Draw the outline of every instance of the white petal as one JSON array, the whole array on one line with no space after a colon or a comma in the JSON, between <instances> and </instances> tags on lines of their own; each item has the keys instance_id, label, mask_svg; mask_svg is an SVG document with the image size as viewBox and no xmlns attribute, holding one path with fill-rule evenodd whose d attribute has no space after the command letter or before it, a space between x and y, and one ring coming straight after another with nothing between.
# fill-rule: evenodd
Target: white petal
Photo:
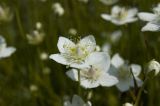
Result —
<instances>
[{"instance_id":1,"label":"white petal","mask_svg":"<svg viewBox=\"0 0 160 106\"><path fill-rule=\"evenodd\" d=\"M99 1L106 5L111 5L119 1L117 0L101 0Z\"/></svg>"},{"instance_id":2,"label":"white petal","mask_svg":"<svg viewBox=\"0 0 160 106\"><path fill-rule=\"evenodd\" d=\"M118 31L113 32L111 36L112 43L113 41L114 43L118 41L122 35L122 31L118 30Z\"/></svg>"},{"instance_id":3,"label":"white petal","mask_svg":"<svg viewBox=\"0 0 160 106\"><path fill-rule=\"evenodd\" d=\"M123 106L132 106L134 105L130 103L127 103L123 104Z\"/></svg>"},{"instance_id":4,"label":"white petal","mask_svg":"<svg viewBox=\"0 0 160 106\"><path fill-rule=\"evenodd\" d=\"M118 53L114 55L111 60L111 64L115 67L117 68L121 67L124 63L124 61L120 56Z\"/></svg>"},{"instance_id":5,"label":"white petal","mask_svg":"<svg viewBox=\"0 0 160 106\"><path fill-rule=\"evenodd\" d=\"M116 85L118 89L122 92L124 92L128 90L129 90L130 86L130 81L121 81L121 79L117 85Z\"/></svg>"},{"instance_id":6,"label":"white petal","mask_svg":"<svg viewBox=\"0 0 160 106\"><path fill-rule=\"evenodd\" d=\"M143 83L143 81L137 77L136 79L138 87L141 87Z\"/></svg>"},{"instance_id":7,"label":"white petal","mask_svg":"<svg viewBox=\"0 0 160 106\"><path fill-rule=\"evenodd\" d=\"M157 24L150 22L148 23L146 23L148 24L144 26L141 31L154 31L152 32L159 31L160 29L160 24Z\"/></svg>"},{"instance_id":8,"label":"white petal","mask_svg":"<svg viewBox=\"0 0 160 106\"><path fill-rule=\"evenodd\" d=\"M101 17L105 20L110 21L111 20L111 16L107 14L101 14Z\"/></svg>"},{"instance_id":9,"label":"white petal","mask_svg":"<svg viewBox=\"0 0 160 106\"><path fill-rule=\"evenodd\" d=\"M65 53L69 51L69 49L75 47L75 45L72 41L67 38L63 37L59 37L58 44L57 43L58 48L61 53Z\"/></svg>"},{"instance_id":10,"label":"white petal","mask_svg":"<svg viewBox=\"0 0 160 106\"><path fill-rule=\"evenodd\" d=\"M92 53L87 57L86 62L87 63L90 65L92 65L99 69L100 70L104 71L108 71L108 70L110 66L110 57L107 53L103 52L94 52Z\"/></svg>"},{"instance_id":11,"label":"white petal","mask_svg":"<svg viewBox=\"0 0 160 106\"><path fill-rule=\"evenodd\" d=\"M135 77L136 82L138 87L141 87L143 83L143 81L137 77ZM134 85L134 80L132 79L130 83L130 86L133 87L134 87L135 83Z\"/></svg>"},{"instance_id":12,"label":"white petal","mask_svg":"<svg viewBox=\"0 0 160 106\"><path fill-rule=\"evenodd\" d=\"M85 106L92 106L91 102L89 101L88 100Z\"/></svg>"},{"instance_id":13,"label":"white petal","mask_svg":"<svg viewBox=\"0 0 160 106\"><path fill-rule=\"evenodd\" d=\"M90 66L88 64L84 63L79 64L77 63L72 63L71 65L70 63L70 67L81 69L85 68L89 68Z\"/></svg>"},{"instance_id":14,"label":"white petal","mask_svg":"<svg viewBox=\"0 0 160 106\"><path fill-rule=\"evenodd\" d=\"M141 20L146 21L151 21L156 20L154 19L158 16L157 15L150 13L140 12L139 14L138 12L138 16Z\"/></svg>"},{"instance_id":15,"label":"white petal","mask_svg":"<svg viewBox=\"0 0 160 106\"><path fill-rule=\"evenodd\" d=\"M75 81L78 81L78 70L74 69L72 69L68 71L67 70L66 74L68 77Z\"/></svg>"},{"instance_id":16,"label":"white petal","mask_svg":"<svg viewBox=\"0 0 160 106\"><path fill-rule=\"evenodd\" d=\"M119 70L119 69L115 67L112 65L111 65L109 70L108 73L112 75L117 77L119 73L118 74Z\"/></svg>"},{"instance_id":17,"label":"white petal","mask_svg":"<svg viewBox=\"0 0 160 106\"><path fill-rule=\"evenodd\" d=\"M140 74L141 70L141 66L136 64L131 64L131 68L134 75L136 77Z\"/></svg>"},{"instance_id":18,"label":"white petal","mask_svg":"<svg viewBox=\"0 0 160 106\"><path fill-rule=\"evenodd\" d=\"M99 82L97 81L92 81L85 79L81 79L81 86L83 86L85 88L95 88L99 86Z\"/></svg>"},{"instance_id":19,"label":"white petal","mask_svg":"<svg viewBox=\"0 0 160 106\"><path fill-rule=\"evenodd\" d=\"M118 26L123 25L127 23L126 21L121 21L116 19L112 19L111 22L116 25Z\"/></svg>"},{"instance_id":20,"label":"white petal","mask_svg":"<svg viewBox=\"0 0 160 106\"><path fill-rule=\"evenodd\" d=\"M71 106L73 105L69 102L71 101L64 101L63 106Z\"/></svg>"},{"instance_id":21,"label":"white petal","mask_svg":"<svg viewBox=\"0 0 160 106\"><path fill-rule=\"evenodd\" d=\"M104 52L108 52L108 54L111 50L111 45L109 43L105 43L102 47L102 51Z\"/></svg>"},{"instance_id":22,"label":"white petal","mask_svg":"<svg viewBox=\"0 0 160 106\"><path fill-rule=\"evenodd\" d=\"M86 103L80 98L82 97L77 96L79 95L74 95L72 99L72 106L82 106Z\"/></svg>"},{"instance_id":23,"label":"white petal","mask_svg":"<svg viewBox=\"0 0 160 106\"><path fill-rule=\"evenodd\" d=\"M70 62L66 60L66 58L60 54L53 54L48 57L51 59L52 59L57 62L64 65L70 65Z\"/></svg>"},{"instance_id":24,"label":"white petal","mask_svg":"<svg viewBox=\"0 0 160 106\"><path fill-rule=\"evenodd\" d=\"M130 23L134 22L138 20L138 18L129 18L124 21L125 25L126 23Z\"/></svg>"},{"instance_id":25,"label":"white petal","mask_svg":"<svg viewBox=\"0 0 160 106\"><path fill-rule=\"evenodd\" d=\"M16 48L12 47L8 47L3 49L0 51L0 58L3 58L11 56L13 52L14 53L16 50Z\"/></svg>"},{"instance_id":26,"label":"white petal","mask_svg":"<svg viewBox=\"0 0 160 106\"><path fill-rule=\"evenodd\" d=\"M138 10L137 8L132 8L128 10L128 17L130 17L130 18L135 16L137 14Z\"/></svg>"},{"instance_id":27,"label":"white petal","mask_svg":"<svg viewBox=\"0 0 160 106\"><path fill-rule=\"evenodd\" d=\"M86 48L84 49L88 51L88 52L92 52L95 51L96 47L96 42L94 36L90 35L86 37L85 37L82 39L81 39L79 43L80 47Z\"/></svg>"},{"instance_id":28,"label":"white petal","mask_svg":"<svg viewBox=\"0 0 160 106\"><path fill-rule=\"evenodd\" d=\"M114 85L118 83L118 79L117 78L106 73L104 73L99 80L99 81L102 86L106 86L109 87Z\"/></svg>"},{"instance_id":29,"label":"white petal","mask_svg":"<svg viewBox=\"0 0 160 106\"><path fill-rule=\"evenodd\" d=\"M113 15L117 14L121 11L121 7L116 5L116 6L113 7L111 11L112 16Z\"/></svg>"}]
</instances>

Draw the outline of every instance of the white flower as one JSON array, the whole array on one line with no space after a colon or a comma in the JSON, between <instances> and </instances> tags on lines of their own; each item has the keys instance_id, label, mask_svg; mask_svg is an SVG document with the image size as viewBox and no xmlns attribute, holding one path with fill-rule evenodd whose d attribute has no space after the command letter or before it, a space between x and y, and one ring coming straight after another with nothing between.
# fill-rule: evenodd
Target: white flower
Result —
<instances>
[{"instance_id":1,"label":"white flower","mask_svg":"<svg viewBox=\"0 0 160 106\"><path fill-rule=\"evenodd\" d=\"M52 6L53 11L54 9L54 13L60 16L62 16L64 14L64 10L61 4L57 2L58 3L54 3Z\"/></svg>"},{"instance_id":2,"label":"white flower","mask_svg":"<svg viewBox=\"0 0 160 106\"><path fill-rule=\"evenodd\" d=\"M130 103L127 103L123 104L123 106L132 106L134 105Z\"/></svg>"},{"instance_id":3,"label":"white flower","mask_svg":"<svg viewBox=\"0 0 160 106\"><path fill-rule=\"evenodd\" d=\"M34 84L30 85L30 88L29 88L31 92L34 92L38 90L38 87L35 85Z\"/></svg>"},{"instance_id":4,"label":"white flower","mask_svg":"<svg viewBox=\"0 0 160 106\"><path fill-rule=\"evenodd\" d=\"M91 53L95 51L96 47L96 42L94 36L90 35L90 36L85 37L79 41L80 42L75 43L68 39L64 37L59 37L58 43L57 45L60 52L60 54L54 54L50 55L50 58L54 60L59 63L66 65L70 65L69 66L77 68L87 66L83 64L85 63L84 62L87 56Z\"/></svg>"},{"instance_id":5,"label":"white flower","mask_svg":"<svg viewBox=\"0 0 160 106\"><path fill-rule=\"evenodd\" d=\"M74 28L70 28L68 32L70 33L68 34L76 35L77 34L77 30Z\"/></svg>"},{"instance_id":6,"label":"white flower","mask_svg":"<svg viewBox=\"0 0 160 106\"><path fill-rule=\"evenodd\" d=\"M47 60L48 58L48 54L46 52L42 52L40 55L40 59L43 60Z\"/></svg>"},{"instance_id":7,"label":"white flower","mask_svg":"<svg viewBox=\"0 0 160 106\"><path fill-rule=\"evenodd\" d=\"M82 99L82 98L77 95L74 95L71 102L68 100L64 101L64 105L62 106L92 106L91 102L89 100L86 104Z\"/></svg>"},{"instance_id":8,"label":"white flower","mask_svg":"<svg viewBox=\"0 0 160 106\"><path fill-rule=\"evenodd\" d=\"M87 64L91 67L81 69L79 70L80 72L80 82L81 86L83 86L85 88L93 88L97 87L101 85L101 86L105 86L109 87L114 85L118 82L117 78L107 73L110 66L110 58L108 54L103 52L95 52L91 54L90 54L86 60L86 64ZM78 70L74 69L73 69L69 71L68 70L66 74L73 80L78 81Z\"/></svg>"},{"instance_id":9,"label":"white flower","mask_svg":"<svg viewBox=\"0 0 160 106\"><path fill-rule=\"evenodd\" d=\"M106 43L102 45L102 50L103 52L107 52L110 53L111 51L111 45L108 43Z\"/></svg>"},{"instance_id":10,"label":"white flower","mask_svg":"<svg viewBox=\"0 0 160 106\"><path fill-rule=\"evenodd\" d=\"M116 84L118 85L116 85L118 89L122 92L127 91L130 87L134 87L134 80L135 79L138 86L141 86L142 85L142 81L138 78L139 73L140 75L141 70L141 66L140 66L136 64L132 64L129 66L126 64L125 63L123 59L121 58L119 54L116 54L112 57L111 62L111 66L110 71L109 71L111 75L113 75L117 77L119 81L120 82ZM130 68L132 70L133 74L132 76L131 70L130 72ZM134 76L135 77L133 79L133 77L134 74Z\"/></svg>"},{"instance_id":11,"label":"white flower","mask_svg":"<svg viewBox=\"0 0 160 106\"><path fill-rule=\"evenodd\" d=\"M42 26L43 25L39 22L37 22L36 25L35 29L36 27L36 29L31 32L31 33L26 35L27 37L27 41L28 39L29 44L36 45L41 44L39 43L43 42L45 34L43 31Z\"/></svg>"},{"instance_id":12,"label":"white flower","mask_svg":"<svg viewBox=\"0 0 160 106\"><path fill-rule=\"evenodd\" d=\"M3 58L11 56L16 50L16 48L12 47L7 47L6 41L5 40L1 35L0 38L0 59Z\"/></svg>"},{"instance_id":13,"label":"white flower","mask_svg":"<svg viewBox=\"0 0 160 106\"><path fill-rule=\"evenodd\" d=\"M151 71L155 71L155 75L157 75L160 71L160 63L155 60L151 60L149 63L148 68L149 73Z\"/></svg>"},{"instance_id":14,"label":"white flower","mask_svg":"<svg viewBox=\"0 0 160 106\"><path fill-rule=\"evenodd\" d=\"M116 30L118 31L114 31L110 36L112 42L115 43L120 40L120 39L122 35L122 31L120 30Z\"/></svg>"},{"instance_id":15,"label":"white flower","mask_svg":"<svg viewBox=\"0 0 160 106\"><path fill-rule=\"evenodd\" d=\"M149 22L142 28L141 32L142 31L160 31L160 2L157 7L153 8L153 13L141 12L138 14L138 16L141 20Z\"/></svg>"},{"instance_id":16,"label":"white flower","mask_svg":"<svg viewBox=\"0 0 160 106\"><path fill-rule=\"evenodd\" d=\"M6 22L11 21L13 17L13 13L11 12L10 8L4 5L1 5L0 8L0 21L5 21Z\"/></svg>"},{"instance_id":17,"label":"white flower","mask_svg":"<svg viewBox=\"0 0 160 106\"><path fill-rule=\"evenodd\" d=\"M49 67L45 67L46 68L43 68L42 72L44 73L42 74L49 75L51 73L51 69Z\"/></svg>"},{"instance_id":18,"label":"white flower","mask_svg":"<svg viewBox=\"0 0 160 106\"><path fill-rule=\"evenodd\" d=\"M110 21L116 25L123 25L129 23L131 23L137 21L137 17L135 17L138 11L136 8L126 9L125 7L115 6L112 8L111 15L107 14L101 14L101 17L105 20Z\"/></svg>"},{"instance_id":19,"label":"white flower","mask_svg":"<svg viewBox=\"0 0 160 106\"><path fill-rule=\"evenodd\" d=\"M101 0L99 1L106 5L112 5L117 2L119 1L117 0Z\"/></svg>"}]
</instances>

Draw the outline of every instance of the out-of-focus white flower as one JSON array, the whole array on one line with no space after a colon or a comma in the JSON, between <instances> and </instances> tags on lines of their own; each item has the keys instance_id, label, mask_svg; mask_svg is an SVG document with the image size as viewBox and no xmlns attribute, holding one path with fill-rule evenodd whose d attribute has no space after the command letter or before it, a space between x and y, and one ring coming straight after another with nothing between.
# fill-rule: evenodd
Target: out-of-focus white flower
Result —
<instances>
[{"instance_id":1,"label":"out-of-focus white flower","mask_svg":"<svg viewBox=\"0 0 160 106\"><path fill-rule=\"evenodd\" d=\"M140 30L143 31L154 31L152 32L156 31L160 31L160 2L157 7L153 8L153 13L141 12L138 14L138 16L141 20L149 22Z\"/></svg>"},{"instance_id":2,"label":"out-of-focus white flower","mask_svg":"<svg viewBox=\"0 0 160 106\"><path fill-rule=\"evenodd\" d=\"M155 75L157 75L160 71L160 63L155 60L151 60L149 63L148 68L149 73L151 71L155 71Z\"/></svg>"},{"instance_id":3,"label":"out-of-focus white flower","mask_svg":"<svg viewBox=\"0 0 160 106\"><path fill-rule=\"evenodd\" d=\"M111 51L111 45L109 43L105 43L102 47L102 51L105 52L106 52L110 53Z\"/></svg>"},{"instance_id":4,"label":"out-of-focus white flower","mask_svg":"<svg viewBox=\"0 0 160 106\"><path fill-rule=\"evenodd\" d=\"M142 84L142 82L138 77L141 71L141 66L136 64L132 64L129 66L126 64L125 63L123 59L121 58L119 54L116 54L112 57L111 62L111 66L110 71L109 71L111 75L113 75L117 77L119 81L120 82L116 84L118 85L116 85L118 89L122 92L129 90L130 87L134 87L134 80L135 79L138 86L141 86ZM132 70L132 73L131 72L130 69ZM133 79L133 77L134 74L134 76L135 77ZM134 73L133 74L133 75L131 74Z\"/></svg>"},{"instance_id":5,"label":"out-of-focus white flower","mask_svg":"<svg viewBox=\"0 0 160 106\"><path fill-rule=\"evenodd\" d=\"M116 25L123 25L129 23L131 23L137 21L137 17L135 17L138 11L137 8L133 8L127 9L125 7L115 6L112 8L111 15L107 14L101 14L101 17L105 20L110 21Z\"/></svg>"},{"instance_id":6,"label":"out-of-focus white flower","mask_svg":"<svg viewBox=\"0 0 160 106\"><path fill-rule=\"evenodd\" d=\"M89 0L78 0L81 2L88 3Z\"/></svg>"},{"instance_id":7,"label":"out-of-focus white flower","mask_svg":"<svg viewBox=\"0 0 160 106\"><path fill-rule=\"evenodd\" d=\"M50 74L51 70L49 67L45 67L46 68L43 68L42 72L44 72L42 73L46 75Z\"/></svg>"},{"instance_id":8,"label":"out-of-focus white flower","mask_svg":"<svg viewBox=\"0 0 160 106\"><path fill-rule=\"evenodd\" d=\"M76 35L77 34L77 30L74 28L70 28L68 32L70 33L68 34Z\"/></svg>"},{"instance_id":9,"label":"out-of-focus white flower","mask_svg":"<svg viewBox=\"0 0 160 106\"><path fill-rule=\"evenodd\" d=\"M106 5L112 5L116 3L117 2L119 1L117 0L101 0L99 1Z\"/></svg>"},{"instance_id":10,"label":"out-of-focus white flower","mask_svg":"<svg viewBox=\"0 0 160 106\"><path fill-rule=\"evenodd\" d=\"M77 95L74 95L71 102L68 100L64 101L64 105L62 106L92 106L91 102L89 101L88 100L86 104L82 99L82 98Z\"/></svg>"},{"instance_id":11,"label":"out-of-focus white flower","mask_svg":"<svg viewBox=\"0 0 160 106\"><path fill-rule=\"evenodd\" d=\"M0 37L0 59L3 58L5 58L11 56L16 50L16 48L12 47L7 47L7 45L5 40L1 35Z\"/></svg>"},{"instance_id":12,"label":"out-of-focus white flower","mask_svg":"<svg viewBox=\"0 0 160 106\"><path fill-rule=\"evenodd\" d=\"M53 8L54 13L60 16L62 16L64 13L65 12L61 4L57 2L52 5L52 10Z\"/></svg>"},{"instance_id":13,"label":"out-of-focus white flower","mask_svg":"<svg viewBox=\"0 0 160 106\"><path fill-rule=\"evenodd\" d=\"M42 24L39 22L37 22L36 25L35 30L34 30L29 34L26 35L28 40L29 44L36 45L40 44L44 39L45 34L42 28Z\"/></svg>"},{"instance_id":14,"label":"out-of-focus white flower","mask_svg":"<svg viewBox=\"0 0 160 106\"><path fill-rule=\"evenodd\" d=\"M98 52L101 51L101 49L99 45L97 45L96 48L95 52L96 51Z\"/></svg>"},{"instance_id":15,"label":"out-of-focus white flower","mask_svg":"<svg viewBox=\"0 0 160 106\"><path fill-rule=\"evenodd\" d=\"M0 5L0 23L1 21L4 22L2 21L6 22L11 21L13 17L13 13L11 12L10 8L4 5Z\"/></svg>"},{"instance_id":16,"label":"out-of-focus white flower","mask_svg":"<svg viewBox=\"0 0 160 106\"><path fill-rule=\"evenodd\" d=\"M48 55L46 52L42 52L40 55L40 59L43 60L47 60L49 56Z\"/></svg>"},{"instance_id":17,"label":"out-of-focus white flower","mask_svg":"<svg viewBox=\"0 0 160 106\"><path fill-rule=\"evenodd\" d=\"M34 92L38 90L38 87L35 85L34 84L30 85L30 88L29 88L31 92Z\"/></svg>"},{"instance_id":18,"label":"out-of-focus white flower","mask_svg":"<svg viewBox=\"0 0 160 106\"><path fill-rule=\"evenodd\" d=\"M120 39L122 35L122 31L120 30L116 30L118 31L114 31L110 36L110 38L113 43L115 43L120 40Z\"/></svg>"},{"instance_id":19,"label":"out-of-focus white flower","mask_svg":"<svg viewBox=\"0 0 160 106\"><path fill-rule=\"evenodd\" d=\"M86 60L86 64L87 64L91 67L81 69L79 70L80 72L80 82L81 86L83 86L85 88L95 88L101 85L102 86L104 86L109 87L114 85L119 82L118 81L117 78L107 73L110 66L110 57L107 53L101 52L95 52L91 54L90 54ZM66 72L67 75L73 80L78 81L78 70L74 69L71 70Z\"/></svg>"},{"instance_id":20,"label":"out-of-focus white flower","mask_svg":"<svg viewBox=\"0 0 160 106\"><path fill-rule=\"evenodd\" d=\"M90 36L85 37L79 41L80 42L75 43L68 39L64 37L59 37L58 43L57 45L60 52L60 54L54 54L50 55L50 59L52 59L59 63L73 67L78 68L82 67L86 67L85 63L84 63L87 56L91 53L95 51L96 47L96 42L94 36L90 35Z\"/></svg>"},{"instance_id":21,"label":"out-of-focus white flower","mask_svg":"<svg viewBox=\"0 0 160 106\"><path fill-rule=\"evenodd\" d=\"M130 103L127 103L123 104L123 106L132 106L134 105Z\"/></svg>"}]
</instances>

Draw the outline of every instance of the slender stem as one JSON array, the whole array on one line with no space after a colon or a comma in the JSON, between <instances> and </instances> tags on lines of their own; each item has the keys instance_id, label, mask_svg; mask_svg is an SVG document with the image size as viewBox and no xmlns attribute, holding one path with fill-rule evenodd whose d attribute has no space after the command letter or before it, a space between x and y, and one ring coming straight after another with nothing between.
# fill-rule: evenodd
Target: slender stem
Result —
<instances>
[{"instance_id":1,"label":"slender stem","mask_svg":"<svg viewBox=\"0 0 160 106\"><path fill-rule=\"evenodd\" d=\"M80 75L80 70L78 70L78 92L80 97L81 93L81 89L80 86L81 82Z\"/></svg>"},{"instance_id":2,"label":"slender stem","mask_svg":"<svg viewBox=\"0 0 160 106\"><path fill-rule=\"evenodd\" d=\"M20 33L20 34L22 37L22 39L25 35L24 32L21 21L19 12L17 8L15 8L15 11L17 23Z\"/></svg>"},{"instance_id":3,"label":"slender stem","mask_svg":"<svg viewBox=\"0 0 160 106\"><path fill-rule=\"evenodd\" d=\"M140 98L145 87L146 83L148 79L149 78L146 78L143 84L138 93L136 101L134 105L135 106L139 106Z\"/></svg>"}]
</instances>

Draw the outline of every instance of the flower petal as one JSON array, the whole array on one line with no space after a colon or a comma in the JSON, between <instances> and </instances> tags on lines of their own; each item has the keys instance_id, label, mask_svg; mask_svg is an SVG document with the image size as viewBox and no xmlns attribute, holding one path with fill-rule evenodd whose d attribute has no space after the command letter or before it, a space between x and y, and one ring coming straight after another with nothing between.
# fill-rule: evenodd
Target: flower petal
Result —
<instances>
[{"instance_id":1,"label":"flower petal","mask_svg":"<svg viewBox=\"0 0 160 106\"><path fill-rule=\"evenodd\" d=\"M118 53L114 55L111 60L111 64L115 67L118 68L124 64L124 60L122 59Z\"/></svg>"},{"instance_id":2,"label":"flower petal","mask_svg":"<svg viewBox=\"0 0 160 106\"><path fill-rule=\"evenodd\" d=\"M137 77L135 77L136 82L138 87L141 87L143 83L143 81ZM132 79L130 83L130 86L133 87L134 87L135 83L134 85L134 80Z\"/></svg>"},{"instance_id":3,"label":"flower petal","mask_svg":"<svg viewBox=\"0 0 160 106\"><path fill-rule=\"evenodd\" d=\"M99 1L106 5L111 5L119 1L117 0L101 0Z\"/></svg>"},{"instance_id":4,"label":"flower petal","mask_svg":"<svg viewBox=\"0 0 160 106\"><path fill-rule=\"evenodd\" d=\"M0 50L0 58L3 58L11 56L13 52L14 53L16 50L16 48L12 47L6 47L8 48L4 48L1 52Z\"/></svg>"},{"instance_id":5,"label":"flower petal","mask_svg":"<svg viewBox=\"0 0 160 106\"><path fill-rule=\"evenodd\" d=\"M74 69L72 69L68 71L67 70L66 74L68 77L75 81L78 81L78 70Z\"/></svg>"},{"instance_id":6,"label":"flower petal","mask_svg":"<svg viewBox=\"0 0 160 106\"><path fill-rule=\"evenodd\" d=\"M70 65L70 62L66 60L66 58L60 54L53 54L48 57L51 59L52 59L57 62L64 65Z\"/></svg>"},{"instance_id":7,"label":"flower petal","mask_svg":"<svg viewBox=\"0 0 160 106\"><path fill-rule=\"evenodd\" d=\"M96 68L98 68L100 70L104 71L108 71L108 70L110 66L110 57L107 53L103 52L94 52L92 53L87 57L86 62L88 65L96 66Z\"/></svg>"},{"instance_id":8,"label":"flower petal","mask_svg":"<svg viewBox=\"0 0 160 106\"><path fill-rule=\"evenodd\" d=\"M63 37L59 37L58 44L57 45L60 52L63 53L69 52L69 49L75 47L75 45L72 41L67 38Z\"/></svg>"},{"instance_id":9,"label":"flower petal","mask_svg":"<svg viewBox=\"0 0 160 106\"><path fill-rule=\"evenodd\" d=\"M141 66L137 64L131 64L131 68L134 75L136 77L140 74L141 70Z\"/></svg>"},{"instance_id":10,"label":"flower petal","mask_svg":"<svg viewBox=\"0 0 160 106\"><path fill-rule=\"evenodd\" d=\"M157 24L150 22L148 23L146 23L148 24L144 26L141 31L154 31L152 32L159 31L160 29L160 24Z\"/></svg>"},{"instance_id":11,"label":"flower petal","mask_svg":"<svg viewBox=\"0 0 160 106\"><path fill-rule=\"evenodd\" d=\"M130 81L126 81L120 80L118 84L116 85L118 89L122 92L124 92L128 90L129 90L130 86Z\"/></svg>"},{"instance_id":12,"label":"flower petal","mask_svg":"<svg viewBox=\"0 0 160 106\"><path fill-rule=\"evenodd\" d=\"M106 86L109 87L114 85L118 83L118 79L115 77L106 73L104 73L99 80L99 81L102 86Z\"/></svg>"},{"instance_id":13,"label":"flower petal","mask_svg":"<svg viewBox=\"0 0 160 106\"><path fill-rule=\"evenodd\" d=\"M132 8L128 10L128 16L129 18L133 17L137 14L138 10L137 8Z\"/></svg>"},{"instance_id":14,"label":"flower petal","mask_svg":"<svg viewBox=\"0 0 160 106\"><path fill-rule=\"evenodd\" d=\"M107 14L101 14L101 17L105 20L110 21L111 20L111 16Z\"/></svg>"},{"instance_id":15,"label":"flower petal","mask_svg":"<svg viewBox=\"0 0 160 106\"><path fill-rule=\"evenodd\" d=\"M82 98L77 95L74 95L72 99L72 106L82 106L86 103L82 100Z\"/></svg>"},{"instance_id":16,"label":"flower petal","mask_svg":"<svg viewBox=\"0 0 160 106\"><path fill-rule=\"evenodd\" d=\"M157 15L150 13L141 12L137 14L139 15L138 16L141 20L146 21L152 21L156 19Z\"/></svg>"},{"instance_id":17,"label":"flower petal","mask_svg":"<svg viewBox=\"0 0 160 106\"><path fill-rule=\"evenodd\" d=\"M81 39L79 43L80 47L85 48L85 49L87 52L91 52L95 51L96 47L96 42L94 36L90 35L86 37L85 37L82 39Z\"/></svg>"},{"instance_id":18,"label":"flower petal","mask_svg":"<svg viewBox=\"0 0 160 106\"><path fill-rule=\"evenodd\" d=\"M99 86L99 82L97 81L91 81L87 79L81 79L81 86L83 86L85 88L95 88Z\"/></svg>"}]
</instances>

